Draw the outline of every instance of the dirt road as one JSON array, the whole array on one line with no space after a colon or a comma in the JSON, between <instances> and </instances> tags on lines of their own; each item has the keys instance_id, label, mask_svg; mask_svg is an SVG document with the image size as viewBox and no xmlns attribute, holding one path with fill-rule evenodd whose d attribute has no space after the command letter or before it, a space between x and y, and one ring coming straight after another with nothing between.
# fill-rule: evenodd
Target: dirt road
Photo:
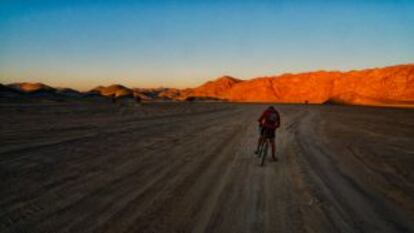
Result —
<instances>
[{"instance_id":1,"label":"dirt road","mask_svg":"<svg viewBox=\"0 0 414 233\"><path fill-rule=\"evenodd\" d=\"M253 154L257 138L256 117L265 106L212 103L172 103L122 107L106 104L1 104L0 109L1 130L0 139L0 232L237 232L414 232L414 111L408 110L331 106L278 106L282 116L282 126L277 135L279 162L266 161L265 167L258 167L259 161Z\"/></svg>"}]
</instances>

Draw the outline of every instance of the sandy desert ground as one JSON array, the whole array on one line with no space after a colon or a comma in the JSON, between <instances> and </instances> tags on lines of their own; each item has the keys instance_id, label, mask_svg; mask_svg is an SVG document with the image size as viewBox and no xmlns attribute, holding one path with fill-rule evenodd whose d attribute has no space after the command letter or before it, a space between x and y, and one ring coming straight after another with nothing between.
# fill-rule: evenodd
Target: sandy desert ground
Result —
<instances>
[{"instance_id":1,"label":"sandy desert ground","mask_svg":"<svg viewBox=\"0 0 414 233\"><path fill-rule=\"evenodd\" d=\"M221 232L225 233L296 232L414 232L414 110L336 106L278 105L282 118L282 125L277 136L279 162L272 162L270 158L262 168L253 153L257 137L257 117L266 105L218 103L157 103L121 106L105 103L67 103L19 104L0 103L0 178L0 232L181 232Z\"/></svg>"}]
</instances>

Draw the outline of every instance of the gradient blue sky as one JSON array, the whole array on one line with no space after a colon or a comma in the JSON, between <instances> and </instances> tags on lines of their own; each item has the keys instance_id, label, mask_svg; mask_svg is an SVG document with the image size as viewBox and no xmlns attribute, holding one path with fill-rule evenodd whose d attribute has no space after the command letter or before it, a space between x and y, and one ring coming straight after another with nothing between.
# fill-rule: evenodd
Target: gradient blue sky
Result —
<instances>
[{"instance_id":1,"label":"gradient blue sky","mask_svg":"<svg viewBox=\"0 0 414 233\"><path fill-rule=\"evenodd\" d=\"M202 1L96 1L0 0L0 82L37 81L57 86L65 86L86 90L100 84L120 83L132 87L157 87L161 86L190 87L224 74L246 79L259 76L316 70L344 70L383 66L414 62L414 1L351 1Z\"/></svg>"}]
</instances>

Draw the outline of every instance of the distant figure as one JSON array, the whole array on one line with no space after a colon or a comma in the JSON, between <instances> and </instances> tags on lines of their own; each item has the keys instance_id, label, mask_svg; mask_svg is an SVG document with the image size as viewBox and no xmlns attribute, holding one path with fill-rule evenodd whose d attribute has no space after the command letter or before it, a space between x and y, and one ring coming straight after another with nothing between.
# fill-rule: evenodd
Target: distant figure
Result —
<instances>
[{"instance_id":1,"label":"distant figure","mask_svg":"<svg viewBox=\"0 0 414 233\"><path fill-rule=\"evenodd\" d=\"M196 98L192 96L190 96L185 99L187 102L192 102L196 100Z\"/></svg>"},{"instance_id":2,"label":"distant figure","mask_svg":"<svg viewBox=\"0 0 414 233\"><path fill-rule=\"evenodd\" d=\"M116 99L115 95L111 95L111 99L112 103L116 103Z\"/></svg>"},{"instance_id":3,"label":"distant figure","mask_svg":"<svg viewBox=\"0 0 414 233\"><path fill-rule=\"evenodd\" d=\"M137 95L137 96L134 97L134 98L136 102L137 103L139 103L137 104L141 103L141 97Z\"/></svg>"},{"instance_id":4,"label":"distant figure","mask_svg":"<svg viewBox=\"0 0 414 233\"><path fill-rule=\"evenodd\" d=\"M276 129L280 127L280 116L279 112L272 106L269 106L261 115L259 119L258 120L259 124L260 134L258 141L257 148L254 154L258 154L260 145L267 140L269 140L271 144L272 148L272 156L275 161L277 161L278 160L275 154L275 148L276 150L275 141L275 134Z\"/></svg>"},{"instance_id":5,"label":"distant figure","mask_svg":"<svg viewBox=\"0 0 414 233\"><path fill-rule=\"evenodd\" d=\"M305 100L305 101L306 106L309 102L308 100Z\"/></svg>"}]
</instances>

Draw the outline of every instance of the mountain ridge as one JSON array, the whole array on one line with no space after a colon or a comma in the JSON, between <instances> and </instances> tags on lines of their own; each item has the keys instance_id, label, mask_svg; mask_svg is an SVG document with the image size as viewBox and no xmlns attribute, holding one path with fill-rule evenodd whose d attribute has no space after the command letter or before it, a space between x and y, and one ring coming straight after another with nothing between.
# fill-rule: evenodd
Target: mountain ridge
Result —
<instances>
[{"instance_id":1,"label":"mountain ridge","mask_svg":"<svg viewBox=\"0 0 414 233\"><path fill-rule=\"evenodd\" d=\"M279 75L258 77L246 80L242 80L228 75L221 76L196 87L183 89L169 88L131 88L118 84L93 88L85 94L95 94L100 96L120 98L125 97L139 97L144 100L185 100L189 99L204 100L219 100L237 102L264 102L287 103L312 103L317 104L330 103L385 106L394 105L410 106L414 101L414 64L404 64L392 66L346 71L328 71L322 70L292 74L286 73ZM6 86L25 93L30 93L42 91L48 92L71 93L74 97L78 91L71 89L59 89L40 83L13 83Z\"/></svg>"},{"instance_id":2,"label":"mountain ridge","mask_svg":"<svg viewBox=\"0 0 414 233\"><path fill-rule=\"evenodd\" d=\"M348 104L353 104L352 98L349 98L351 92L355 96L364 96L366 100L371 99L384 100L384 102L396 102L409 103L414 100L414 64L405 64L401 65L379 68L374 68L362 70L354 70L345 72L335 71L322 71L308 72L296 74L284 74L276 76L257 77L253 79L242 81L234 85L223 94L214 95L210 93L205 95L209 91L204 91L201 95L232 101L243 102L268 102L291 103L310 103L321 104L333 99L342 99ZM202 85L184 94L191 96L196 96L201 94L197 91ZM368 101L366 103L358 101L358 104L363 104L371 105L375 101ZM379 105L376 101L375 105Z\"/></svg>"}]
</instances>

